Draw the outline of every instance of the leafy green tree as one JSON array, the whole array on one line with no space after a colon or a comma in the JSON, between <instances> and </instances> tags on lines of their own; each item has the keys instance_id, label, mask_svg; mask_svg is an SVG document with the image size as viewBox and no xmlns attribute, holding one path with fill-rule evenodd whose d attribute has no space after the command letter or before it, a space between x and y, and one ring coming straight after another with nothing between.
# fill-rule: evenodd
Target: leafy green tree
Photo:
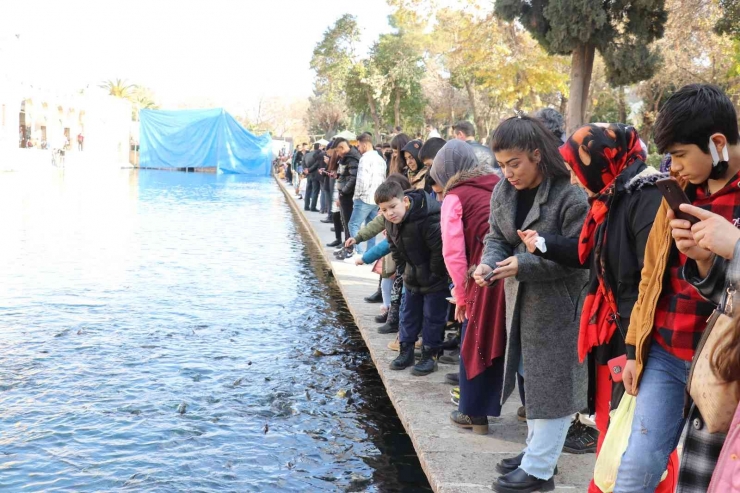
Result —
<instances>
[{"instance_id":1,"label":"leafy green tree","mask_svg":"<svg viewBox=\"0 0 740 493\"><path fill-rule=\"evenodd\" d=\"M384 94L385 79L376 66L373 59L367 59L354 65L348 75L346 82L347 103L350 109L359 115L368 112L373 121L375 135L379 136L382 130L381 117L385 111L388 101L387 95Z\"/></svg>"},{"instance_id":2,"label":"leafy green tree","mask_svg":"<svg viewBox=\"0 0 740 493\"><path fill-rule=\"evenodd\" d=\"M356 46L361 34L356 17L346 13L336 21L334 25L325 31L322 40L315 46L310 66L316 73L315 90L318 96L323 96L332 101L345 100L345 85L347 77L353 65L356 54Z\"/></svg>"},{"instance_id":3,"label":"leafy green tree","mask_svg":"<svg viewBox=\"0 0 740 493\"><path fill-rule=\"evenodd\" d=\"M667 16L664 0L644 0L638 1L616 0L496 0L495 12L508 21L518 20L550 54L571 55L570 90L566 123L569 132L584 122L596 50L604 59L608 81L614 86L627 85L648 79L653 76L660 61L660 55L649 45L662 37Z\"/></svg>"}]
</instances>

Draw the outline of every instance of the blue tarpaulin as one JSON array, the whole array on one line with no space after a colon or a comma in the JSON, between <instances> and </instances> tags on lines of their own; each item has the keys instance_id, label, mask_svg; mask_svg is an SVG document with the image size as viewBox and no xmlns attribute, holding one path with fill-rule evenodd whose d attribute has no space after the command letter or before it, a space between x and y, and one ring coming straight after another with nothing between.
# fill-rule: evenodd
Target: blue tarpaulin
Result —
<instances>
[{"instance_id":1,"label":"blue tarpaulin","mask_svg":"<svg viewBox=\"0 0 740 493\"><path fill-rule=\"evenodd\" d=\"M218 172L264 176L269 175L272 155L271 138L269 134L255 136L239 124L232 116L222 109L208 109L204 110L180 110L174 111L144 110L140 111L140 168L216 168Z\"/></svg>"}]
</instances>

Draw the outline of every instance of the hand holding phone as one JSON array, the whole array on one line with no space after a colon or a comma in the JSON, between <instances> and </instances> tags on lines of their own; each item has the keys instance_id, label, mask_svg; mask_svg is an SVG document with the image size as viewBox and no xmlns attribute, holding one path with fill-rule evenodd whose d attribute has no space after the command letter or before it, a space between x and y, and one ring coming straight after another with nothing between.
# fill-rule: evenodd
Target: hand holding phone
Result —
<instances>
[{"instance_id":1,"label":"hand holding phone","mask_svg":"<svg viewBox=\"0 0 740 493\"><path fill-rule=\"evenodd\" d=\"M656 186L660 191L670 207L673 211L677 219L689 221L693 225L700 221L698 218L680 210L680 204L692 204L678 182L675 178L670 177L656 181Z\"/></svg>"}]
</instances>

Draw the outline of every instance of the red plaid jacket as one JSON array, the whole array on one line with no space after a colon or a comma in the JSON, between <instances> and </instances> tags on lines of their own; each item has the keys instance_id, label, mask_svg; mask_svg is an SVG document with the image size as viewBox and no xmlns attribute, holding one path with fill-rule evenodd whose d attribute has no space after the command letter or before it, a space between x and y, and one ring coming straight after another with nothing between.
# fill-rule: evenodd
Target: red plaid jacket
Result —
<instances>
[{"instance_id":1,"label":"red plaid jacket","mask_svg":"<svg viewBox=\"0 0 740 493\"><path fill-rule=\"evenodd\" d=\"M672 255L662 293L656 308L653 337L663 348L676 357L686 361L691 361L708 319L714 309L714 305L702 298L696 290L679 275L687 258L675 251ZM692 204L722 216L736 225L740 225L740 174L738 174L723 188L710 196L700 187L696 189L696 197Z\"/></svg>"}]
</instances>

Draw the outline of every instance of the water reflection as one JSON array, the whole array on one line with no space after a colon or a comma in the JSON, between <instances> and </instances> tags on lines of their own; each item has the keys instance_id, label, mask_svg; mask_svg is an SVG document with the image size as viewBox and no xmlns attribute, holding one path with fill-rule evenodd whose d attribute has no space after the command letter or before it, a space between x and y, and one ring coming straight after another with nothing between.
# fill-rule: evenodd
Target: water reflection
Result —
<instances>
[{"instance_id":1,"label":"water reflection","mask_svg":"<svg viewBox=\"0 0 740 493\"><path fill-rule=\"evenodd\" d=\"M51 173L16 173L0 175L0 226L5 241L0 242L0 350L0 490L15 491L429 491L428 485L336 287L326 283L325 267L310 260L316 253L305 248L282 196L270 180L250 180L237 176L128 171L100 173L55 170Z\"/></svg>"}]
</instances>

